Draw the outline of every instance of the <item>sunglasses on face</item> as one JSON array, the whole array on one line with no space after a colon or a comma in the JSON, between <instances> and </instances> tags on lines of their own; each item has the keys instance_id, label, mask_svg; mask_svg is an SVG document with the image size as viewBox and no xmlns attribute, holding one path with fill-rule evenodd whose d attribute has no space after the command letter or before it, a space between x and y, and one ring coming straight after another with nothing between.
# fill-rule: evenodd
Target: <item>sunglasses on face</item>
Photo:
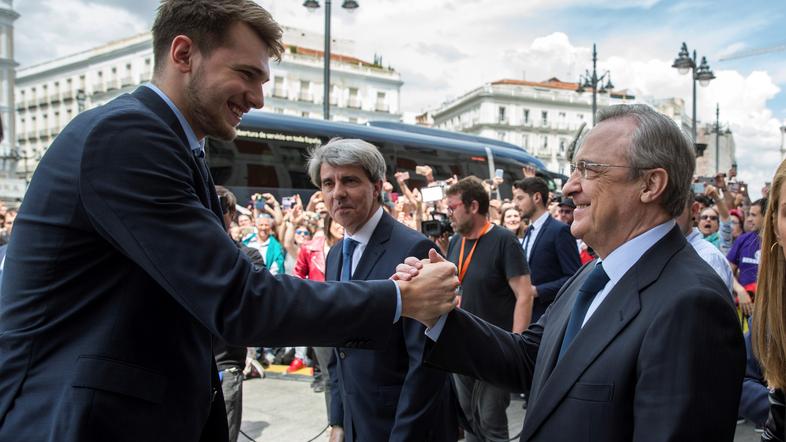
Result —
<instances>
[{"instance_id":1,"label":"sunglasses on face","mask_svg":"<svg viewBox=\"0 0 786 442\"><path fill-rule=\"evenodd\" d=\"M303 229L297 229L296 231L295 229L295 234L300 235L311 235L311 232L307 230Z\"/></svg>"},{"instance_id":2,"label":"sunglasses on face","mask_svg":"<svg viewBox=\"0 0 786 442\"><path fill-rule=\"evenodd\" d=\"M718 216L708 215L701 215L700 218L701 220L718 221Z\"/></svg>"}]
</instances>

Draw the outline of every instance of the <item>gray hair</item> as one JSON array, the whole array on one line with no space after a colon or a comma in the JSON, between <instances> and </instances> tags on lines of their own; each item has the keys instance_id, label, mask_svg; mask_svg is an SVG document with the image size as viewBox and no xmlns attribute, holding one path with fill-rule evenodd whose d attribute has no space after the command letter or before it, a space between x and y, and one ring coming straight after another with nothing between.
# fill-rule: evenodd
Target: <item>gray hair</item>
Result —
<instances>
[{"instance_id":1,"label":"gray hair","mask_svg":"<svg viewBox=\"0 0 786 442\"><path fill-rule=\"evenodd\" d=\"M307 167L311 181L317 188L321 188L320 168L322 164L326 163L333 167L348 166L358 166L362 168L372 183L385 180L386 165L383 157L379 151L374 145L359 139L351 139L333 138L326 144L315 148L310 151Z\"/></svg>"},{"instance_id":2,"label":"gray hair","mask_svg":"<svg viewBox=\"0 0 786 442\"><path fill-rule=\"evenodd\" d=\"M644 104L621 104L599 109L597 116L598 123L607 120L630 118L636 122L637 127L633 134L628 157L629 164L632 168L630 178L635 179L641 176L643 169L664 168L668 175L668 182L661 201L661 206L673 217L679 216L686 206L690 193L692 179L696 164L694 148L690 137L683 132L672 119Z\"/></svg>"}]
</instances>

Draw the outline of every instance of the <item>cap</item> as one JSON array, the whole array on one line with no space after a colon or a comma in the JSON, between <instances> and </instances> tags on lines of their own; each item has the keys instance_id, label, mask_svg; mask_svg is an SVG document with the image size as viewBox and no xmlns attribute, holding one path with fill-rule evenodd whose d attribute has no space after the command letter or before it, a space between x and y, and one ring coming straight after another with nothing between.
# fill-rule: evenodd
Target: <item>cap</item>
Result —
<instances>
[{"instance_id":1,"label":"cap","mask_svg":"<svg viewBox=\"0 0 786 442\"><path fill-rule=\"evenodd\" d=\"M576 208L575 204L572 199L573 198L563 198L561 202L559 204L560 207L566 206L571 208L574 209Z\"/></svg>"}]
</instances>

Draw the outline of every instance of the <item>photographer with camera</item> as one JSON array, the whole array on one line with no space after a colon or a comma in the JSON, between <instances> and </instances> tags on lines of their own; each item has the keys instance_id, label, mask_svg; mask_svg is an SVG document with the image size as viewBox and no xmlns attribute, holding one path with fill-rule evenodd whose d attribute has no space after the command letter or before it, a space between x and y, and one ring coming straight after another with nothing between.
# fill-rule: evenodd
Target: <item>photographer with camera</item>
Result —
<instances>
[{"instance_id":1,"label":"photographer with camera","mask_svg":"<svg viewBox=\"0 0 786 442\"><path fill-rule=\"evenodd\" d=\"M533 302L529 270L519 241L511 231L493 224L488 220L489 196L480 179L470 175L447 189L448 215L457 234L451 238L447 255L448 259L458 266L462 297L461 308L505 330L520 333L529 326ZM477 437L467 436L467 441L486 440L480 436L501 440L508 440L508 429L506 409L510 401L510 392L496 387L468 376L455 375L457 392L460 404L472 428L468 429Z\"/></svg>"}]
</instances>

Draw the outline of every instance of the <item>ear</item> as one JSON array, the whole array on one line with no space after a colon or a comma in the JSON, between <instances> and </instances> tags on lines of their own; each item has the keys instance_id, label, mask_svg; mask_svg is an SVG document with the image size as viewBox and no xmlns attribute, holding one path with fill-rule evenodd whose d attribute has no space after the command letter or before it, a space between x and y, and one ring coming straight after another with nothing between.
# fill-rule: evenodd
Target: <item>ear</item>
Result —
<instances>
[{"instance_id":1,"label":"ear","mask_svg":"<svg viewBox=\"0 0 786 442\"><path fill-rule=\"evenodd\" d=\"M655 168L645 172L640 182L641 189L640 200L646 204L652 203L661 198L668 184L668 172L662 168Z\"/></svg>"},{"instance_id":2,"label":"ear","mask_svg":"<svg viewBox=\"0 0 786 442\"><path fill-rule=\"evenodd\" d=\"M382 191L383 182L384 181L380 180L374 183L373 182L374 188L374 193L373 195L375 200L378 200L380 196Z\"/></svg>"},{"instance_id":3,"label":"ear","mask_svg":"<svg viewBox=\"0 0 786 442\"><path fill-rule=\"evenodd\" d=\"M169 56L170 63L181 73L187 73L192 71L193 67L193 59L198 53L197 49L192 40L188 37L184 35L179 35L174 38L170 47Z\"/></svg>"}]
</instances>

